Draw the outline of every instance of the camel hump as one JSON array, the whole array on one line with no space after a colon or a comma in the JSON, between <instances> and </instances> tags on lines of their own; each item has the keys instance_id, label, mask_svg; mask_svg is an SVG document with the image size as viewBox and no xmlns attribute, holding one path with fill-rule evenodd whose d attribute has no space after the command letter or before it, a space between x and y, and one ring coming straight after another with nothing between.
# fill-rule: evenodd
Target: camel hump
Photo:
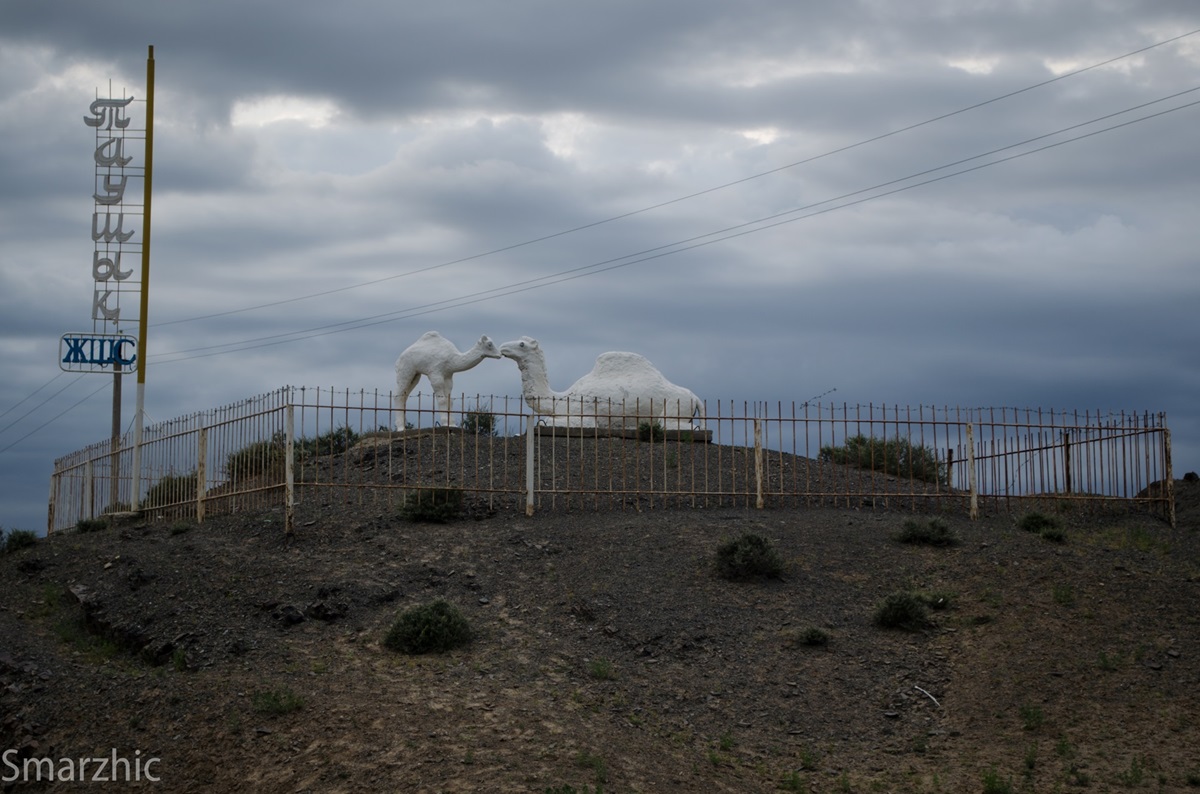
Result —
<instances>
[{"instance_id":1,"label":"camel hump","mask_svg":"<svg viewBox=\"0 0 1200 794\"><path fill-rule=\"evenodd\" d=\"M443 337L439 332L435 331L426 331L420 338L420 340L428 340L439 339Z\"/></svg>"},{"instance_id":2,"label":"camel hump","mask_svg":"<svg viewBox=\"0 0 1200 794\"><path fill-rule=\"evenodd\" d=\"M631 352L606 352L597 357L593 370L594 375L608 378L635 373L652 373L661 376L661 374L653 364L642 355Z\"/></svg>"}]
</instances>

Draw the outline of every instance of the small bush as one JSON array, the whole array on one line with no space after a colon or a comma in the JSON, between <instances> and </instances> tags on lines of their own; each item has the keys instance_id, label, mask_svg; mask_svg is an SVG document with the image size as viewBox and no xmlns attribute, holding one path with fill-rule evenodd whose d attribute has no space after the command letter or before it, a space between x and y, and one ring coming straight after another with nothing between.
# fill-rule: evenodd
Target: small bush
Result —
<instances>
[{"instance_id":1,"label":"small bush","mask_svg":"<svg viewBox=\"0 0 1200 794\"><path fill-rule=\"evenodd\" d=\"M1044 724L1045 718L1044 713L1041 707L1027 704L1024 704L1019 707L1019 713L1022 721L1023 727L1026 731L1036 731Z\"/></svg>"},{"instance_id":2,"label":"small bush","mask_svg":"<svg viewBox=\"0 0 1200 794\"><path fill-rule=\"evenodd\" d=\"M4 530L0 527L0 553L12 553L24 548L33 547L37 541L37 536L33 531L27 530L12 529L8 530L6 535Z\"/></svg>"},{"instance_id":3,"label":"small bush","mask_svg":"<svg viewBox=\"0 0 1200 794\"><path fill-rule=\"evenodd\" d=\"M471 411L463 418L461 426L464 431L469 434L486 437L495 437L497 433L497 417L490 413L479 411Z\"/></svg>"},{"instance_id":4,"label":"small bush","mask_svg":"<svg viewBox=\"0 0 1200 794\"><path fill-rule=\"evenodd\" d=\"M462 493L461 489L445 488L427 488L409 492L406 496L400 514L403 519L413 522L447 523L457 518L462 510Z\"/></svg>"},{"instance_id":5,"label":"small bush","mask_svg":"<svg viewBox=\"0 0 1200 794\"><path fill-rule=\"evenodd\" d=\"M612 680L616 678L616 673L612 662L606 659L595 659L590 662L589 667L589 675L596 680Z\"/></svg>"},{"instance_id":6,"label":"small bush","mask_svg":"<svg viewBox=\"0 0 1200 794\"><path fill-rule=\"evenodd\" d=\"M984 794L1011 794L1013 787L1011 781L1000 777L999 773L994 769L985 773L982 781Z\"/></svg>"},{"instance_id":7,"label":"small bush","mask_svg":"<svg viewBox=\"0 0 1200 794\"><path fill-rule=\"evenodd\" d=\"M954 601L954 594L946 591L936 591L932 592L923 592L915 594L929 609L936 611L944 611L952 608Z\"/></svg>"},{"instance_id":8,"label":"small bush","mask_svg":"<svg viewBox=\"0 0 1200 794\"><path fill-rule=\"evenodd\" d=\"M661 423L657 421L652 423L647 421L639 424L637 432L637 438L642 441L662 442L665 438L665 431Z\"/></svg>"},{"instance_id":9,"label":"small bush","mask_svg":"<svg viewBox=\"0 0 1200 794\"><path fill-rule=\"evenodd\" d=\"M226 458L226 476L231 480L236 482L262 476L281 478L285 472L286 456L286 435L277 432L271 440L256 442L231 453Z\"/></svg>"},{"instance_id":10,"label":"small bush","mask_svg":"<svg viewBox=\"0 0 1200 794\"><path fill-rule=\"evenodd\" d=\"M384 639L383 645L392 650L409 654L422 654L432 652L444 652L464 645L471 640L471 631L467 620L458 609L444 600L440 599L429 604L414 607L401 614Z\"/></svg>"},{"instance_id":11,"label":"small bush","mask_svg":"<svg viewBox=\"0 0 1200 794\"><path fill-rule=\"evenodd\" d=\"M774 578L781 576L784 566L782 558L774 549L768 540L756 534L746 533L739 538L727 541L718 547L716 555L716 570L721 577L730 580L739 580L759 577Z\"/></svg>"},{"instance_id":12,"label":"small bush","mask_svg":"<svg viewBox=\"0 0 1200 794\"><path fill-rule=\"evenodd\" d=\"M858 435L847 439L844 446L837 447L829 445L820 448L819 459L943 485L948 485L948 467L939 461L935 452L924 445L914 445L908 439L898 438L886 440Z\"/></svg>"},{"instance_id":13,"label":"small bush","mask_svg":"<svg viewBox=\"0 0 1200 794\"><path fill-rule=\"evenodd\" d=\"M907 592L899 592L888 596L876 611L875 618L875 624L885 628L895 628L910 631L919 630L929 625L925 600L918 596Z\"/></svg>"},{"instance_id":14,"label":"small bush","mask_svg":"<svg viewBox=\"0 0 1200 794\"><path fill-rule=\"evenodd\" d=\"M353 429L347 426L343 426L330 431L313 439L300 439L293 443L300 458L306 458L318 456L330 456L344 453L357 443L360 437Z\"/></svg>"},{"instance_id":15,"label":"small bush","mask_svg":"<svg viewBox=\"0 0 1200 794\"><path fill-rule=\"evenodd\" d=\"M1039 512L1033 512L1023 515L1018 521L1018 527L1026 531L1036 533L1042 533L1048 530L1055 530L1060 529L1060 523L1056 518L1045 515Z\"/></svg>"},{"instance_id":16,"label":"small bush","mask_svg":"<svg viewBox=\"0 0 1200 794\"><path fill-rule=\"evenodd\" d=\"M819 628L811 627L800 634L798 640L799 644L808 647L822 647L828 645L830 639L829 634Z\"/></svg>"},{"instance_id":17,"label":"small bush","mask_svg":"<svg viewBox=\"0 0 1200 794\"><path fill-rule=\"evenodd\" d=\"M76 531L80 533L89 533L103 530L108 527L108 521L103 518L93 518L89 519L79 519L76 524Z\"/></svg>"},{"instance_id":18,"label":"small bush","mask_svg":"<svg viewBox=\"0 0 1200 794\"><path fill-rule=\"evenodd\" d=\"M169 475L165 476L155 483L148 491L142 502L142 506L148 509L195 501L197 492L197 474L193 472L185 475Z\"/></svg>"},{"instance_id":19,"label":"small bush","mask_svg":"<svg viewBox=\"0 0 1200 794\"><path fill-rule=\"evenodd\" d=\"M1062 529L1056 528L1049 528L1041 530L1041 537L1045 540L1049 542L1062 544L1066 542L1067 538L1066 534Z\"/></svg>"},{"instance_id":20,"label":"small bush","mask_svg":"<svg viewBox=\"0 0 1200 794\"><path fill-rule=\"evenodd\" d=\"M174 536L184 534L195 528L191 523L184 521L176 521L168 529L169 535Z\"/></svg>"},{"instance_id":21,"label":"small bush","mask_svg":"<svg viewBox=\"0 0 1200 794\"><path fill-rule=\"evenodd\" d=\"M260 691L252 694L251 703L255 711L263 714L276 715L282 715L301 709L304 704L303 698L296 694L287 687L278 690Z\"/></svg>"},{"instance_id":22,"label":"small bush","mask_svg":"<svg viewBox=\"0 0 1200 794\"><path fill-rule=\"evenodd\" d=\"M940 547L947 547L959 543L955 532L940 519L934 518L923 524L911 518L905 522L900 532L895 536L896 540L903 543L925 545Z\"/></svg>"}]
</instances>

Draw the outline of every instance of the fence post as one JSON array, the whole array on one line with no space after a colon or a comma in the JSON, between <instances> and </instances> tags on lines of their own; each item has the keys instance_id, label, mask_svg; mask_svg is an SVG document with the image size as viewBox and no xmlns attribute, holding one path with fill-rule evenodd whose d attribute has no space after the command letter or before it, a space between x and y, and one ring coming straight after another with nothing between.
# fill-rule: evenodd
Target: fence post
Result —
<instances>
[{"instance_id":1,"label":"fence post","mask_svg":"<svg viewBox=\"0 0 1200 794\"><path fill-rule=\"evenodd\" d=\"M198 458L196 470L196 517L197 523L204 523L204 499L207 478L206 471L208 428L202 426L198 431L197 454Z\"/></svg>"},{"instance_id":2,"label":"fence post","mask_svg":"<svg viewBox=\"0 0 1200 794\"><path fill-rule=\"evenodd\" d=\"M1170 430L1163 424L1163 433L1165 478L1165 494L1167 501L1169 525L1172 529L1176 529L1176 515L1174 498L1173 475Z\"/></svg>"},{"instance_id":3,"label":"fence post","mask_svg":"<svg viewBox=\"0 0 1200 794\"><path fill-rule=\"evenodd\" d=\"M761 510L764 506L763 485L763 478L762 474L763 464L763 455L762 432L760 419L756 417L753 421L754 435L755 470L756 488L756 508Z\"/></svg>"},{"instance_id":4,"label":"fence post","mask_svg":"<svg viewBox=\"0 0 1200 794\"><path fill-rule=\"evenodd\" d=\"M284 457L285 499L285 536L292 536L294 528L294 464L293 460L294 448L294 404L289 400L285 410L285 453Z\"/></svg>"},{"instance_id":5,"label":"fence post","mask_svg":"<svg viewBox=\"0 0 1200 794\"><path fill-rule=\"evenodd\" d=\"M47 537L54 532L55 525L55 511L58 486L60 475L57 470L51 474L47 526Z\"/></svg>"},{"instance_id":6,"label":"fence post","mask_svg":"<svg viewBox=\"0 0 1200 794\"><path fill-rule=\"evenodd\" d=\"M526 421L526 517L532 517L534 513L534 437L535 415L530 415Z\"/></svg>"},{"instance_id":7,"label":"fence post","mask_svg":"<svg viewBox=\"0 0 1200 794\"><path fill-rule=\"evenodd\" d=\"M975 521L978 517L978 495L974 449L974 436L973 423L968 422L966 426L967 442L968 476L970 499L969 518Z\"/></svg>"},{"instance_id":8,"label":"fence post","mask_svg":"<svg viewBox=\"0 0 1200 794\"><path fill-rule=\"evenodd\" d=\"M81 517L89 519L94 518L93 479L93 462L90 456L85 465L84 472L84 482L83 497L84 501L81 512Z\"/></svg>"},{"instance_id":9,"label":"fence post","mask_svg":"<svg viewBox=\"0 0 1200 794\"><path fill-rule=\"evenodd\" d=\"M1064 429L1063 434L1063 458L1064 464L1065 494L1072 494L1072 469L1071 460L1070 431Z\"/></svg>"}]
</instances>

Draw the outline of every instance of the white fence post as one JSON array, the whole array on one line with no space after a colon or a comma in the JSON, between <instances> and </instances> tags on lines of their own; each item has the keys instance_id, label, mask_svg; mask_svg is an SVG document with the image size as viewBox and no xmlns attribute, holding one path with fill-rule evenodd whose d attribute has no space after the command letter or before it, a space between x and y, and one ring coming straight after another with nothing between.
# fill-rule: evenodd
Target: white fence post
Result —
<instances>
[{"instance_id":1,"label":"white fence post","mask_svg":"<svg viewBox=\"0 0 1200 794\"><path fill-rule=\"evenodd\" d=\"M84 474L83 503L81 513L82 518L90 519L94 518L93 489L93 463L91 458L85 463Z\"/></svg>"},{"instance_id":2,"label":"white fence post","mask_svg":"<svg viewBox=\"0 0 1200 794\"><path fill-rule=\"evenodd\" d=\"M973 423L966 423L967 443L968 475L970 498L969 518L975 521L978 517L978 494L974 447L974 428Z\"/></svg>"},{"instance_id":3,"label":"white fence post","mask_svg":"<svg viewBox=\"0 0 1200 794\"><path fill-rule=\"evenodd\" d=\"M531 518L534 513L534 437L535 415L530 415L526 421L526 515Z\"/></svg>"},{"instance_id":4,"label":"white fence post","mask_svg":"<svg viewBox=\"0 0 1200 794\"><path fill-rule=\"evenodd\" d=\"M763 454L762 431L761 423L759 418L755 417L753 421L754 437L755 474L756 482L756 508L761 510L764 506L763 483Z\"/></svg>"},{"instance_id":5,"label":"white fence post","mask_svg":"<svg viewBox=\"0 0 1200 794\"><path fill-rule=\"evenodd\" d=\"M207 479L206 468L208 433L208 428L202 427L198 430L196 479L197 483L196 498L196 519L199 524L204 522L204 500Z\"/></svg>"},{"instance_id":6,"label":"white fence post","mask_svg":"<svg viewBox=\"0 0 1200 794\"><path fill-rule=\"evenodd\" d=\"M289 536L293 533L294 525L294 465L293 461L294 447L294 404L289 400L285 412L285 505L285 534Z\"/></svg>"}]
</instances>

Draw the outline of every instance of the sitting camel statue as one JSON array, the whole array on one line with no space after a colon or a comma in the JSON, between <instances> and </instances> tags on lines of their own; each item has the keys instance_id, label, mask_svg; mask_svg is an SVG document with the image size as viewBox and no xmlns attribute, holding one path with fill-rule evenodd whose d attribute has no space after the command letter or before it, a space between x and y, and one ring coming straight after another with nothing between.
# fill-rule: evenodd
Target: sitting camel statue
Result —
<instances>
[{"instance_id":1,"label":"sitting camel statue","mask_svg":"<svg viewBox=\"0 0 1200 794\"><path fill-rule=\"evenodd\" d=\"M544 353L535 339L524 337L518 340L501 344L500 354L515 361L520 369L524 400L534 412L549 417L554 425L635 429L643 422L659 421L668 430L703 428L703 404L692 391L669 382L655 366L641 355L629 352L605 352L598 357L592 371L578 380L565 392L553 392L549 386Z\"/></svg>"},{"instance_id":2,"label":"sitting camel statue","mask_svg":"<svg viewBox=\"0 0 1200 794\"><path fill-rule=\"evenodd\" d=\"M404 430L406 426L406 404L408 396L417 385L422 374L428 378L434 395L438 418L445 417L445 424L449 427L452 402L452 383L454 373L472 369L485 358L501 358L495 343L485 335L468 351L462 352L435 330L424 334L400 354L395 365L397 391L393 399L398 413L395 425L397 430Z\"/></svg>"}]
</instances>

